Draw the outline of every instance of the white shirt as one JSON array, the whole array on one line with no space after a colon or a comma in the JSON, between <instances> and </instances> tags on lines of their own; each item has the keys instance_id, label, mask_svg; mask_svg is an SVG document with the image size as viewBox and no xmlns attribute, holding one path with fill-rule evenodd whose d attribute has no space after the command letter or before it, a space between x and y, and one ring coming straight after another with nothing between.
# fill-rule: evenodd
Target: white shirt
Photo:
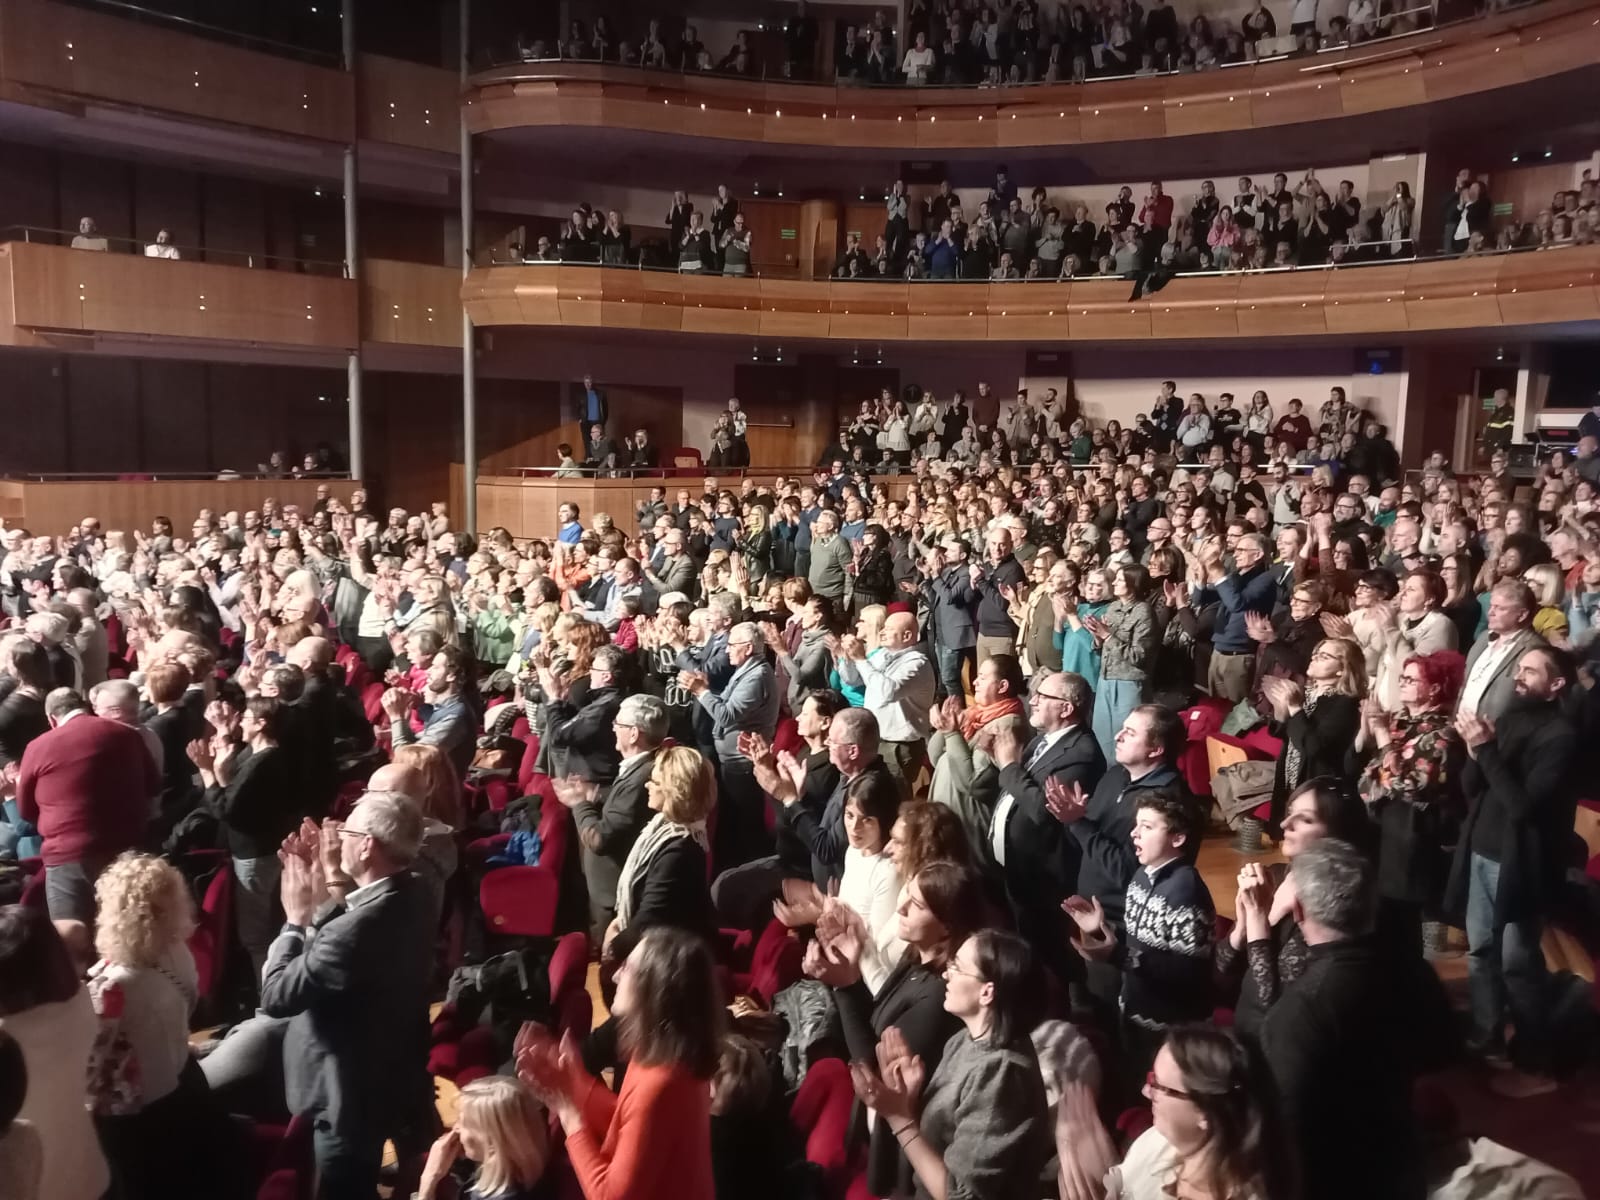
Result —
<instances>
[{"instance_id":1,"label":"white shirt","mask_svg":"<svg viewBox=\"0 0 1600 1200\"><path fill-rule=\"evenodd\" d=\"M933 705L936 692L935 673L926 655L914 648L893 651L885 650L874 656L857 660L840 657L838 667L841 678L853 687L864 687L863 706L878 719L880 740L906 742L926 739L932 731L928 714Z\"/></svg>"},{"instance_id":2,"label":"white shirt","mask_svg":"<svg viewBox=\"0 0 1600 1200\"><path fill-rule=\"evenodd\" d=\"M839 887L839 899L862 917L870 934L869 941L863 948L860 965L863 981L875 996L905 948L899 939L897 909L902 883L899 873L887 853L871 855L852 846L846 848L844 868Z\"/></svg>"},{"instance_id":3,"label":"white shirt","mask_svg":"<svg viewBox=\"0 0 1600 1200\"><path fill-rule=\"evenodd\" d=\"M145 257L180 260L180 253L177 247L169 244L151 243L145 247Z\"/></svg>"},{"instance_id":4,"label":"white shirt","mask_svg":"<svg viewBox=\"0 0 1600 1200\"><path fill-rule=\"evenodd\" d=\"M910 83L919 83L924 82L935 61L935 55L931 48L926 47L920 51L913 47L906 52L902 68Z\"/></svg>"},{"instance_id":5,"label":"white shirt","mask_svg":"<svg viewBox=\"0 0 1600 1200\"><path fill-rule=\"evenodd\" d=\"M1315 23L1317 16L1318 0L1294 0L1291 11L1291 24Z\"/></svg>"},{"instance_id":6,"label":"white shirt","mask_svg":"<svg viewBox=\"0 0 1600 1200\"><path fill-rule=\"evenodd\" d=\"M1003 868L1006 864L1005 841L1006 828L1016 803L1015 797L1009 792L1003 792L997 801L992 820L990 833L992 853L996 863ZM1020 763L1026 772L1048 754L1049 750L1073 727L1068 726L1050 733L1042 734L1032 750Z\"/></svg>"},{"instance_id":7,"label":"white shirt","mask_svg":"<svg viewBox=\"0 0 1600 1200\"><path fill-rule=\"evenodd\" d=\"M1515 634L1503 634L1494 636L1474 663L1464 682L1457 711L1476 715L1487 690L1502 664L1514 653Z\"/></svg>"}]
</instances>

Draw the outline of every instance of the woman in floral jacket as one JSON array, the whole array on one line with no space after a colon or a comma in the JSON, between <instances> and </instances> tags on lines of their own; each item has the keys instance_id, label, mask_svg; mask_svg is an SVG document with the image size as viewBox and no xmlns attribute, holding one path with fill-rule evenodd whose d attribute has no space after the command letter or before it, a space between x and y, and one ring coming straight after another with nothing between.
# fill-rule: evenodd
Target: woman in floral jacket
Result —
<instances>
[{"instance_id":1,"label":"woman in floral jacket","mask_svg":"<svg viewBox=\"0 0 1600 1200\"><path fill-rule=\"evenodd\" d=\"M1380 893L1387 907L1402 911L1409 936L1419 936L1423 913L1436 911L1442 899L1450 856L1461 818L1460 771L1465 749L1453 725L1452 715L1464 677L1464 658L1454 651L1439 651L1406 659L1399 674L1400 710L1388 716L1371 700L1364 706L1362 725L1356 741L1356 750L1374 752L1360 779L1360 791L1380 829L1378 872Z\"/></svg>"}]
</instances>

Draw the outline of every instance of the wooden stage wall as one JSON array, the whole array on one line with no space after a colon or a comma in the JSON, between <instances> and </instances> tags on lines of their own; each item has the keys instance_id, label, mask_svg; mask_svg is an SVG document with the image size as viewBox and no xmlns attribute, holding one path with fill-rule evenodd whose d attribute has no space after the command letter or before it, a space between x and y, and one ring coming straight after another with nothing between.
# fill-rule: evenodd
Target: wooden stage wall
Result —
<instances>
[{"instance_id":1,"label":"wooden stage wall","mask_svg":"<svg viewBox=\"0 0 1600 1200\"><path fill-rule=\"evenodd\" d=\"M169 516L179 537L187 537L194 518L203 507L218 513L256 509L265 498L275 498L280 505L295 504L308 511L315 502L318 484L328 483L332 496L347 504L352 491L363 486L359 481L344 479L316 480L156 480L145 481L111 480L41 482L0 480L0 516L8 527L24 526L36 535L63 535L86 516L99 517L102 530L148 531L155 516Z\"/></svg>"}]
</instances>

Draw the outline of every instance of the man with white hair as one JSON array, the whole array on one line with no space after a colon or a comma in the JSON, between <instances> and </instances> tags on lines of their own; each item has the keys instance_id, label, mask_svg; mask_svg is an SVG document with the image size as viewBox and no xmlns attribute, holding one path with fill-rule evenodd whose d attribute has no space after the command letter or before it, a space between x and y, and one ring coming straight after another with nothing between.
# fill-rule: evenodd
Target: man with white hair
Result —
<instances>
[{"instance_id":1,"label":"man with white hair","mask_svg":"<svg viewBox=\"0 0 1600 1200\"><path fill-rule=\"evenodd\" d=\"M755 781L751 763L738 749L739 734L753 731L769 742L774 735L779 715L780 694L775 673L767 658L760 630L754 623L740 622L727 631L726 656L733 671L720 691L712 688L706 673L684 669L678 678L712 720L711 738L720 784L717 841L718 862L721 867L738 865L765 852L764 794Z\"/></svg>"},{"instance_id":2,"label":"man with white hair","mask_svg":"<svg viewBox=\"0 0 1600 1200\"><path fill-rule=\"evenodd\" d=\"M582 848L583 874L588 888L591 930L602 935L615 916L617 887L623 865L639 835L652 816L647 789L656 757L670 725L665 703L657 697L634 693L622 701L611 724L621 765L615 778L605 785L572 777L553 780L558 798L574 815Z\"/></svg>"},{"instance_id":3,"label":"man with white hair","mask_svg":"<svg viewBox=\"0 0 1600 1200\"><path fill-rule=\"evenodd\" d=\"M26 618L24 629L28 637L44 648L50 661L53 680L56 687L80 689L82 666L76 655L76 648L67 641L71 622L58 612L33 612Z\"/></svg>"},{"instance_id":4,"label":"man with white hair","mask_svg":"<svg viewBox=\"0 0 1600 1200\"><path fill-rule=\"evenodd\" d=\"M78 625L71 639L80 663L82 686L91 690L107 678L109 667L109 640L105 627L99 620L94 593L88 588L79 587L67 592L66 602L77 613Z\"/></svg>"},{"instance_id":5,"label":"man with white hair","mask_svg":"<svg viewBox=\"0 0 1600 1200\"><path fill-rule=\"evenodd\" d=\"M140 720L141 700L138 688L125 678L101 681L90 690L89 697L94 714L103 719L117 722L135 729L141 735L159 774L163 771L164 751L160 738L154 730Z\"/></svg>"},{"instance_id":6,"label":"man with white hair","mask_svg":"<svg viewBox=\"0 0 1600 1200\"><path fill-rule=\"evenodd\" d=\"M918 628L915 616L908 612L893 612L886 618L879 636L879 653L869 657L862 639L848 635L838 640L837 667L841 679L847 686L864 688L863 706L878 718L880 755L900 785L903 800L910 798L917 776L927 760L926 742L932 728L928 715L935 701L937 687L934 669L926 656L917 646Z\"/></svg>"},{"instance_id":7,"label":"man with white hair","mask_svg":"<svg viewBox=\"0 0 1600 1200\"><path fill-rule=\"evenodd\" d=\"M286 921L269 952L262 980L261 1012L268 1017L290 1018L282 1051L289 1110L311 1116L314 1153L322 1197L351 1197L375 1194L385 1139L412 1118L432 1089L426 1071L433 932L428 891L411 869L422 843L424 824L419 808L403 794L368 791L344 821L304 827L284 841L281 895Z\"/></svg>"}]
</instances>

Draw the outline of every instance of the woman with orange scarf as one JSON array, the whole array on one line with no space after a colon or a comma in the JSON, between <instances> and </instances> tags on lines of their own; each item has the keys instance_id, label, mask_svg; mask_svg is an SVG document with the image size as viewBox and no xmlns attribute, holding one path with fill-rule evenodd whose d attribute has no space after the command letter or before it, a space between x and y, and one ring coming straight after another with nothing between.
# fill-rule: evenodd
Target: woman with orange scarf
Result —
<instances>
[{"instance_id":1,"label":"woman with orange scarf","mask_svg":"<svg viewBox=\"0 0 1600 1200\"><path fill-rule=\"evenodd\" d=\"M994 735L1005 720L1026 720L1023 701L1027 690L1019 661L1012 655L993 655L979 667L973 681L975 704L963 711L953 697L930 711L933 731L927 746L933 770L929 799L953 810L960 818L981 867L988 868L988 828L999 790L998 769L987 752Z\"/></svg>"}]
</instances>

